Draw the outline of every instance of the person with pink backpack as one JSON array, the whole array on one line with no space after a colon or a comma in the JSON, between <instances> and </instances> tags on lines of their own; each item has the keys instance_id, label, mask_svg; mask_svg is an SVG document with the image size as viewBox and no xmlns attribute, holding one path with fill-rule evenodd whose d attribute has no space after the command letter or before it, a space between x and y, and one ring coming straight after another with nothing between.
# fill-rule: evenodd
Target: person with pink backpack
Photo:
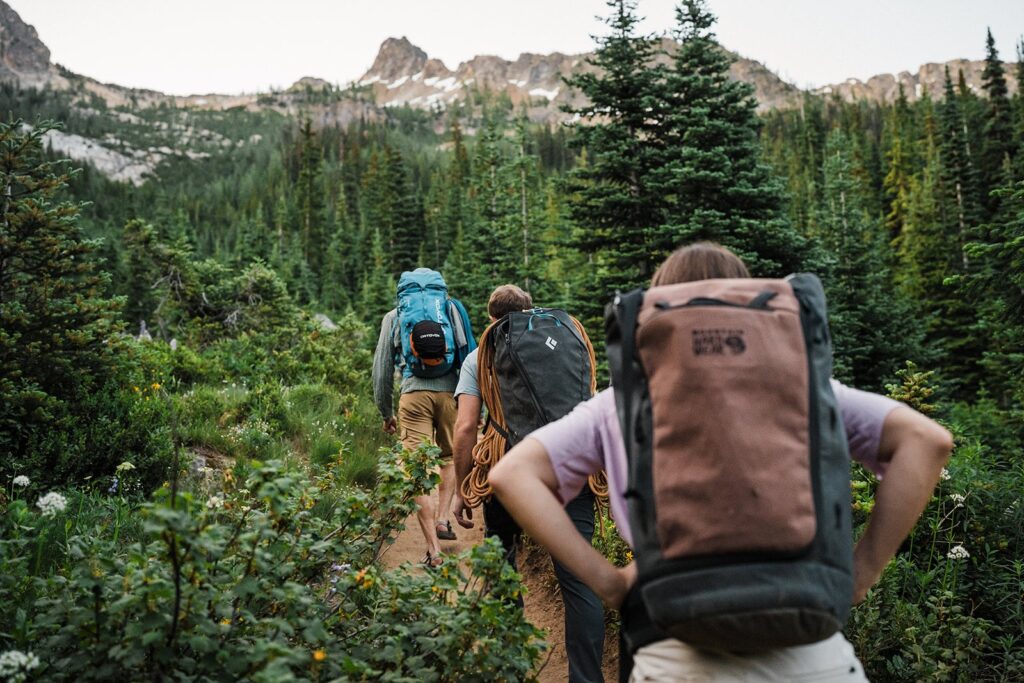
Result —
<instances>
[{"instance_id":1,"label":"person with pink backpack","mask_svg":"<svg viewBox=\"0 0 1024 683\"><path fill-rule=\"evenodd\" d=\"M866 681L860 662L841 632L851 605L863 600L920 516L952 451L952 436L942 426L901 403L831 381L831 344L820 281L804 274L781 280L753 280L739 257L717 244L701 243L677 249L656 271L650 290L618 296L608 315L608 352L614 384L561 419L538 429L506 455L490 474L490 484L501 502L526 532L623 616L622 671L634 681L722 680L727 681ZM576 535L562 507L602 467L607 473L611 514L637 560L618 569ZM852 456L879 477L875 506L863 535L854 548L849 495L849 460Z\"/></svg>"}]
</instances>

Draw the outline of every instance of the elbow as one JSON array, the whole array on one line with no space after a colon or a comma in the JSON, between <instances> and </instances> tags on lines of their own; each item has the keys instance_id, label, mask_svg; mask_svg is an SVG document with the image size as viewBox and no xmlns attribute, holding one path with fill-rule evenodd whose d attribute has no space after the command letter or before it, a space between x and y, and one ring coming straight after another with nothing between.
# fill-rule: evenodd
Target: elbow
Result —
<instances>
[{"instance_id":1,"label":"elbow","mask_svg":"<svg viewBox=\"0 0 1024 683\"><path fill-rule=\"evenodd\" d=\"M926 418L918 423L915 429L915 436L919 443L925 444L928 452L932 454L936 465L942 467L947 464L955 445L953 437L950 431L930 418Z\"/></svg>"},{"instance_id":2,"label":"elbow","mask_svg":"<svg viewBox=\"0 0 1024 683\"><path fill-rule=\"evenodd\" d=\"M511 486L510 480L513 475L509 463L507 455L495 465L488 473L487 480L493 492L500 498L508 491Z\"/></svg>"},{"instance_id":3,"label":"elbow","mask_svg":"<svg viewBox=\"0 0 1024 683\"><path fill-rule=\"evenodd\" d=\"M935 451L943 466L947 463L955 446L954 438L950 431L944 427L935 423L935 432L932 438Z\"/></svg>"}]
</instances>

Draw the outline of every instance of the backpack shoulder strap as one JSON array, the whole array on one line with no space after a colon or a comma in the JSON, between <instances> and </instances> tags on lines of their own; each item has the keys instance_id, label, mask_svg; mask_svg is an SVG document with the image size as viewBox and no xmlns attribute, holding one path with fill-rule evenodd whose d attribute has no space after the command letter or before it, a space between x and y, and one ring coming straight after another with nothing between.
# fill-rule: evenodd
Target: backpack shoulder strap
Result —
<instances>
[{"instance_id":1,"label":"backpack shoulder strap","mask_svg":"<svg viewBox=\"0 0 1024 683\"><path fill-rule=\"evenodd\" d=\"M471 351L478 347L472 332L469 316L463 304L457 299L449 298L448 313L453 329L456 349L456 363L459 367Z\"/></svg>"},{"instance_id":2,"label":"backpack shoulder strap","mask_svg":"<svg viewBox=\"0 0 1024 683\"><path fill-rule=\"evenodd\" d=\"M637 379L638 363L636 359L635 334L639 311L643 302L644 290L637 289L625 294L617 293L614 300L606 309L605 317L607 353L617 411L624 441L627 446L627 454L632 461L633 452L630 426L632 419L634 396L637 391Z\"/></svg>"}]
</instances>

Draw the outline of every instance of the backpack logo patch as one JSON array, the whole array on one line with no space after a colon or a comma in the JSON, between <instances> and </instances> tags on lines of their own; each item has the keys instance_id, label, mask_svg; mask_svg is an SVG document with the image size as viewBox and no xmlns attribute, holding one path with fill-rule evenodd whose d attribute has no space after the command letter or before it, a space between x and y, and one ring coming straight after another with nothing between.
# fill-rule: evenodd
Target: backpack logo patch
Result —
<instances>
[{"instance_id":1,"label":"backpack logo patch","mask_svg":"<svg viewBox=\"0 0 1024 683\"><path fill-rule=\"evenodd\" d=\"M747 347L744 338L744 331L740 329L696 329L691 331L692 348L694 356L717 355L721 356L728 355L736 356L745 353Z\"/></svg>"},{"instance_id":2,"label":"backpack logo patch","mask_svg":"<svg viewBox=\"0 0 1024 683\"><path fill-rule=\"evenodd\" d=\"M554 350L558 343L558 342L549 336L546 341L545 344L549 349Z\"/></svg>"}]
</instances>

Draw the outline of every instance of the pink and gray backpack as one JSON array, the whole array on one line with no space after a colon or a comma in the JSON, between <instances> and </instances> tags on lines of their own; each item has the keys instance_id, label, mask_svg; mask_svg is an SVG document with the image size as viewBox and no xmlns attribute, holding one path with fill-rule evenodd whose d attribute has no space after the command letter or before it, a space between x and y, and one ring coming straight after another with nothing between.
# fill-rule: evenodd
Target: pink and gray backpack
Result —
<instances>
[{"instance_id":1,"label":"pink and gray backpack","mask_svg":"<svg viewBox=\"0 0 1024 683\"><path fill-rule=\"evenodd\" d=\"M832 357L824 294L818 277L801 273L783 280L717 279L662 286L618 296L607 312L608 352L619 419L629 461L627 500L639 572L638 589L649 617L663 633L695 646L739 652L810 643L825 639L843 627L852 601L852 533L849 454L843 423L830 383Z\"/></svg>"}]
</instances>

